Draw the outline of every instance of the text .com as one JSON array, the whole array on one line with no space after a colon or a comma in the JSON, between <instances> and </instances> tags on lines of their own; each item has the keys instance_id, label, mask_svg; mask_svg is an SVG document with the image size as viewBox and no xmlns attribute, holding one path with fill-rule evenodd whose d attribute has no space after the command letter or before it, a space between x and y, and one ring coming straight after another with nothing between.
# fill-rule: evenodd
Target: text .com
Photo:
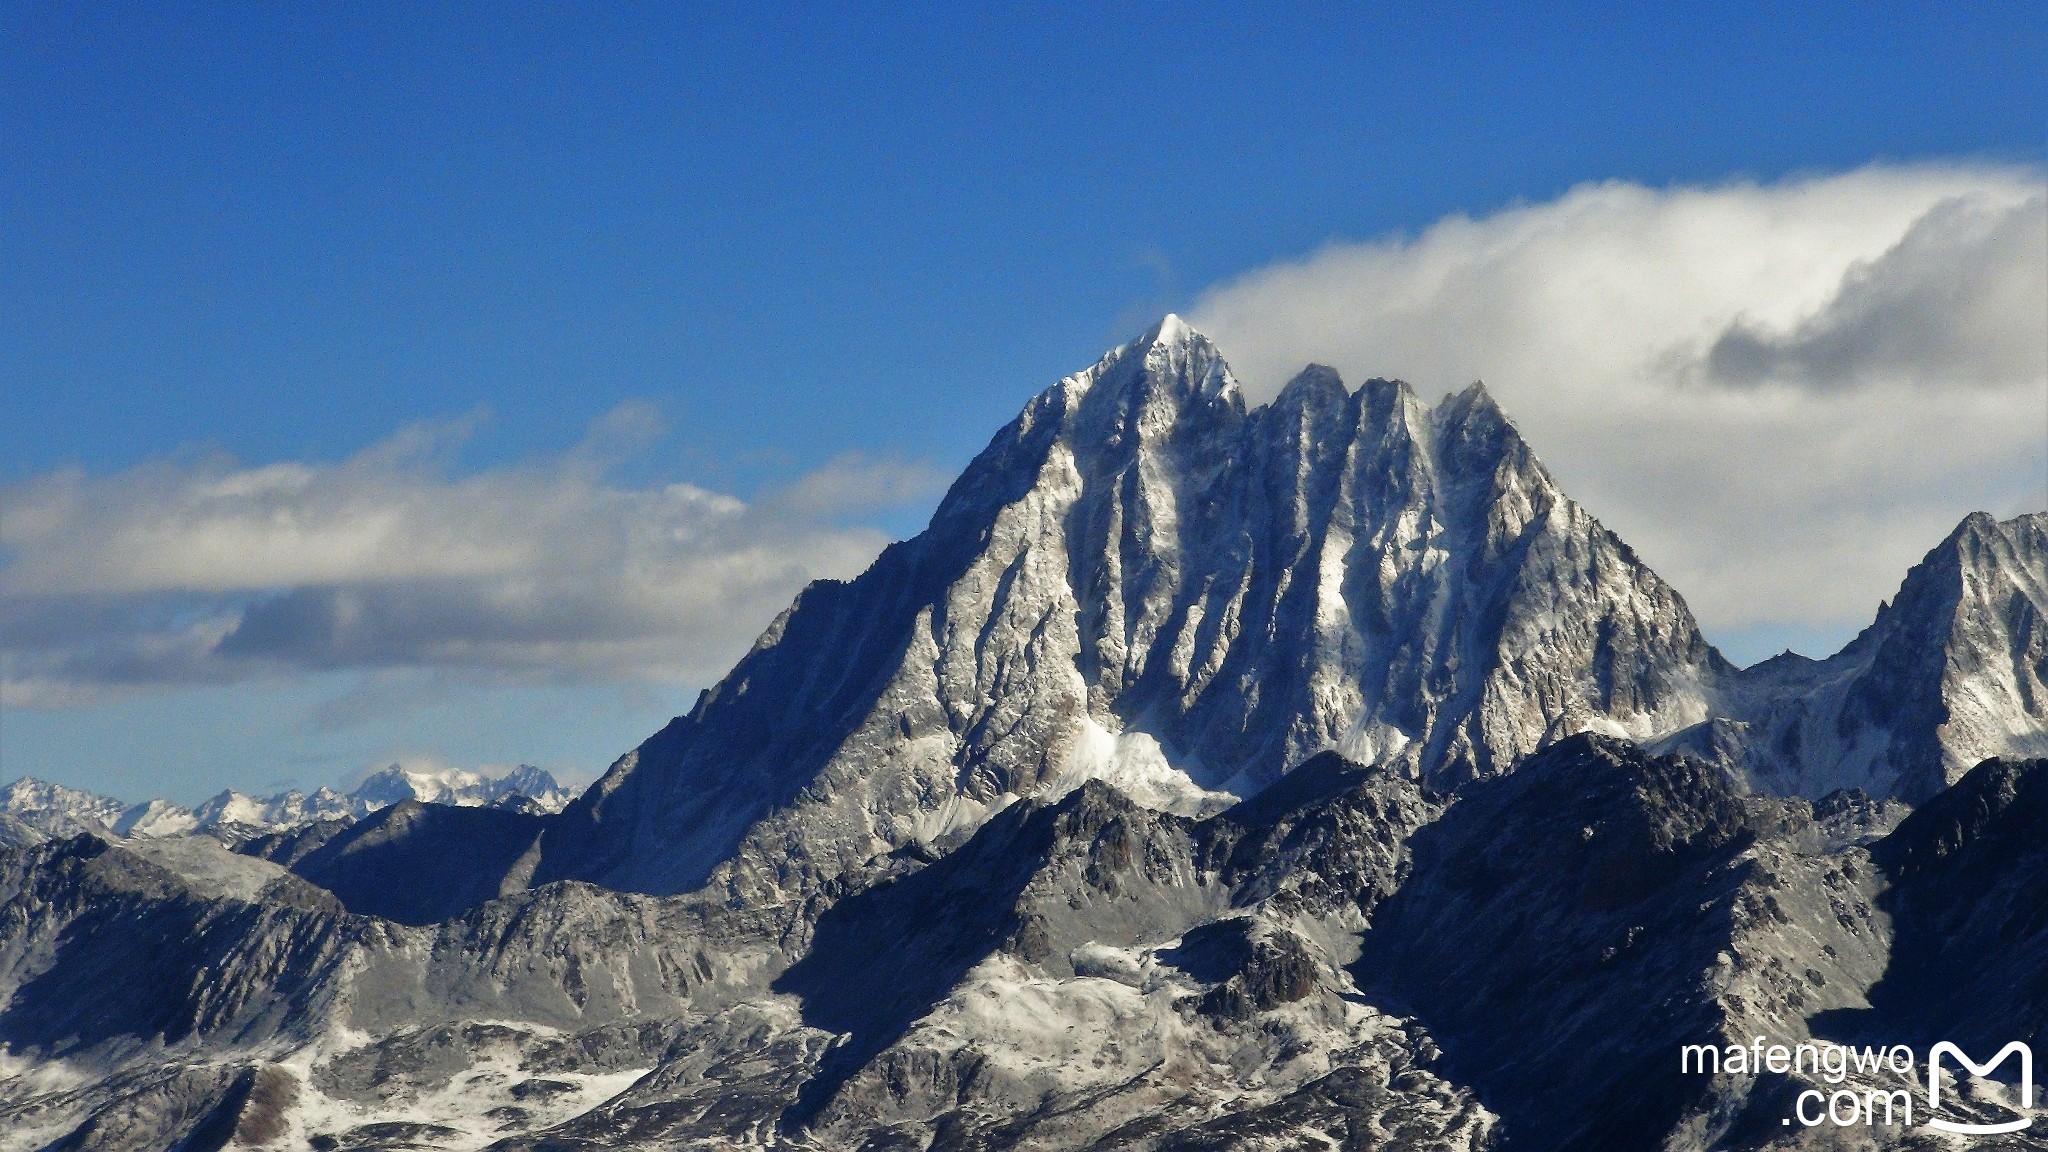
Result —
<instances>
[{"instance_id":1,"label":"text .com","mask_svg":"<svg viewBox=\"0 0 2048 1152\"><path fill-rule=\"evenodd\" d=\"M1912 1126L1916 1123L1951 1133L1988 1135L2022 1130L2032 1123L2031 1116L1993 1120L1953 1118L1954 1105L1945 1108L1942 1079L1943 1065L1959 1066L1975 1077L1987 1077L2010 1057L2018 1056L2018 1110L2033 1109L2032 1051L2025 1042L2012 1041L1987 1060L1978 1062L1951 1041L1934 1044L1925 1063L1924 1096L1904 1088L1846 1086L1827 1091L1810 1087L1796 1095L1793 1115L1781 1122L1806 1126ZM1920 1087L1916 1073L1923 1065L1909 1046L1848 1046L1825 1041L1793 1044L1769 1043L1759 1035L1748 1045L1685 1045L1680 1050L1681 1072L1717 1075L1803 1075L1841 1086L1851 1078L1900 1077Z\"/></svg>"}]
</instances>

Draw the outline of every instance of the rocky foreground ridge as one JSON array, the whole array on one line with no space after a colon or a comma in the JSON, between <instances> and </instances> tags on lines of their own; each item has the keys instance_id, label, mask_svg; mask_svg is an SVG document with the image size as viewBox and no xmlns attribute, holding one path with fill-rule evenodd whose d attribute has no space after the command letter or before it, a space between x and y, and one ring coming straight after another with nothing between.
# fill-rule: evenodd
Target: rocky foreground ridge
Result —
<instances>
[{"instance_id":1,"label":"rocky foreground ridge","mask_svg":"<svg viewBox=\"0 0 2048 1152\"><path fill-rule=\"evenodd\" d=\"M2048 696L2048 515L1966 519L1843 653L1735 669L1706 643L1680 597L1558 487L1479 386L1427 406L1405 385L1307 369L1271 404L1250 410L1209 341L1173 319L1033 400L959 479L921 536L890 548L864 576L808 588L725 680L558 814L405 802L244 838L45 835L0 853L0 1148L285 1148L1583 1148L1832 1147L1840 1133L1785 1124L1800 1077L1679 1074L1678 1046L1816 1039L1976 1047L2048 1039ZM2007 1119L2011 1097L1981 1085L1948 1105L1961 1118ZM1921 1141L1922 1131L1871 1129L1856 1138Z\"/></svg>"}]
</instances>

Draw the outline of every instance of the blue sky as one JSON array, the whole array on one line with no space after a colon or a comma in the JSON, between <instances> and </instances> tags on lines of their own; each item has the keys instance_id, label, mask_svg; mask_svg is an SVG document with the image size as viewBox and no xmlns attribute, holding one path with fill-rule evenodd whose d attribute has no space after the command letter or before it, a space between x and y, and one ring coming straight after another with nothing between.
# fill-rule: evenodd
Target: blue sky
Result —
<instances>
[{"instance_id":1,"label":"blue sky","mask_svg":"<svg viewBox=\"0 0 2048 1152\"><path fill-rule=\"evenodd\" d=\"M1772 189L1877 167L1939 172L2026 191L2042 163L2048 39L2039 5L1801 6L1796 14L1703 6L1430 7L1407 14L1338 7L1096 6L1043 10L705 8L8 5L0 15L0 475L20 506L82 508L79 533L163 490L269 465L304 470L278 483L389 495L416 481L458 511L568 485L606 508L635 493L654 517L721 516L796 557L728 614L757 630L792 573L837 573L883 536L914 531L937 489L1029 395L1172 309L1260 331L1246 279L1340 244L1425 235L1441 220L1558 203L1588 182L1621 180L1653 191L1750 181ZM659 669L611 653L544 670L532 653L488 661L335 648L233 673L190 666L4 701L0 777L27 773L131 795L322 783L394 757L597 769L684 706L737 641L722 633ZM108 585L88 612L174 629L363 576L341 568ZM1716 638L1754 657L1783 641L1831 645L1854 614L1819 610L1731 622ZM1573 484L1569 429L1547 433L1540 395L1510 407L1572 489L1604 516L1600 473ZM10 634L34 640L62 577L24 569L16 535ZM1925 526L2009 490L1943 474L1913 482L1941 493L1898 549L1925 551ZM1871 213L1875 259L1925 205ZM72 629L63 642L102 652L117 640ZM1654 537L1656 512L1617 511ZM391 439L424 420L426 446ZM1248 351L1284 364L1294 345Z\"/></svg>"}]
</instances>

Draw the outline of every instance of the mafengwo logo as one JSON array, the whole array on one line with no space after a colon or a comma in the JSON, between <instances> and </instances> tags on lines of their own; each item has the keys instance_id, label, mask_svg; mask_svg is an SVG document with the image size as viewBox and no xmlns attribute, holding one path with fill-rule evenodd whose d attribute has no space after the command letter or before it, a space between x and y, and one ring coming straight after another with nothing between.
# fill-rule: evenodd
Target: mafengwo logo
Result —
<instances>
[{"instance_id":1,"label":"mafengwo logo","mask_svg":"<svg viewBox=\"0 0 2048 1152\"><path fill-rule=\"evenodd\" d=\"M1929 1055L1927 1086L1929 1118L1928 1125L1947 1132L1967 1134L1997 1134L2018 1131L2029 1127L2033 1119L2028 1115L2003 1123L1964 1123L1945 1120L1934 1114L1940 1111L1940 1068L1944 1053L1951 1056L1975 1076L1986 1077L2010 1056L2017 1054L2020 1068L2020 1107L2031 1111L2033 1104L2033 1070L2031 1048L2023 1042L2015 1041L2008 1044L1985 1064L1976 1063L1951 1042L1936 1043Z\"/></svg>"},{"instance_id":2,"label":"mafengwo logo","mask_svg":"<svg viewBox=\"0 0 2048 1152\"><path fill-rule=\"evenodd\" d=\"M1915 1123L1915 1094L1903 1087L1867 1087L1870 1079L1918 1084L1919 1059L1908 1045L1852 1047L1828 1042L1769 1044L1760 1035L1749 1045L1688 1045L1681 1048L1681 1073L1809 1075L1835 1087L1832 1092L1808 1087L1795 1097L1793 1115L1780 1121L1786 1125L1851 1127L1855 1126L1912 1127ZM1920 1115L1923 1126L1955 1135L1995 1135L2015 1132L2031 1127L2034 1096L2032 1051L2026 1042L2011 1041L1986 1062L1975 1061L1955 1043L1944 1041L1933 1045L1925 1064L1925 1106ZM1983 1084L2014 1055L2017 1059L2018 1078L2016 1099L1991 1099L1944 1101L1942 1074L1945 1058ZM2013 1119L1950 1119L1945 1113L1996 1115L2020 1113ZM1961 1071L1952 1074L1954 1086L1962 1085Z\"/></svg>"}]
</instances>

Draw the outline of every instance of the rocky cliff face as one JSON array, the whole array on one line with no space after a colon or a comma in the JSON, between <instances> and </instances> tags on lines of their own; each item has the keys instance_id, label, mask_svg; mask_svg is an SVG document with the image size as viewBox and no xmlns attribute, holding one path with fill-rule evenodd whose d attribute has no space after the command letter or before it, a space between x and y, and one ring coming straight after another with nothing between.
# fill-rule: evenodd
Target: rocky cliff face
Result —
<instances>
[{"instance_id":1,"label":"rocky cliff face","mask_svg":"<svg viewBox=\"0 0 2048 1152\"><path fill-rule=\"evenodd\" d=\"M1979 512L1967 518L1908 574L1894 600L1881 607L1876 621L1841 652L1821 662L1786 655L1749 670L1730 683L1725 710L1742 721L1737 760L1760 788L1814 796L1845 785L1919 801L1943 789L1985 758L2048 755L2048 624L2048 514L2035 513L2000 523Z\"/></svg>"},{"instance_id":2,"label":"rocky cliff face","mask_svg":"<svg viewBox=\"0 0 2048 1152\"><path fill-rule=\"evenodd\" d=\"M1328 369L1307 369L1271 404L1248 412L1227 367L1208 340L1173 319L1036 398L966 471L920 537L891 549L858 580L812 586L698 707L616 764L552 835L539 878L574 876L652 893L689 890L712 878L748 900L802 894L881 851L956 838L1017 797L1104 777L1191 814L1257 791L1324 748L1445 784L1504 772L1547 739L1586 728L1647 737L1705 720L1723 664L1703 640L1681 598L1558 488L1480 386L1426 407L1405 384L1374 380L1352 392Z\"/></svg>"},{"instance_id":3,"label":"rocky cliff face","mask_svg":"<svg viewBox=\"0 0 2048 1152\"><path fill-rule=\"evenodd\" d=\"M1391 771L1321 755L1258 798L1200 820L1146 808L1101 782L1007 807L944 857L907 849L873 865L803 931L771 911L561 884L500 899L436 925L409 927L354 914L279 868L195 840L114 846L84 839L0 856L0 992L11 1063L0 1078L0 1146L29 1148L80 1131L81 1147L162 1147L167 1133L270 1127L281 1146L582 1149L645 1147L1243 1148L1385 1144L1428 1149L1824 1147L1833 1134L1785 1128L1797 1090L1841 1087L1817 1076L1757 1077L1678 1072L1679 1045L1815 1040L1925 1044L1952 1035L1973 1046L2048 1035L2038 902L2048 761L1988 761L1892 830L1884 804L1748 796L1711 765L1580 734L1447 796ZM1994 1091L1959 1097L1949 1114L1990 1123L2013 1115ZM150 972L110 995L85 991L115 972ZM1899 1089L1907 1080L1881 1072L1853 1077L1851 1088Z\"/></svg>"}]
</instances>

